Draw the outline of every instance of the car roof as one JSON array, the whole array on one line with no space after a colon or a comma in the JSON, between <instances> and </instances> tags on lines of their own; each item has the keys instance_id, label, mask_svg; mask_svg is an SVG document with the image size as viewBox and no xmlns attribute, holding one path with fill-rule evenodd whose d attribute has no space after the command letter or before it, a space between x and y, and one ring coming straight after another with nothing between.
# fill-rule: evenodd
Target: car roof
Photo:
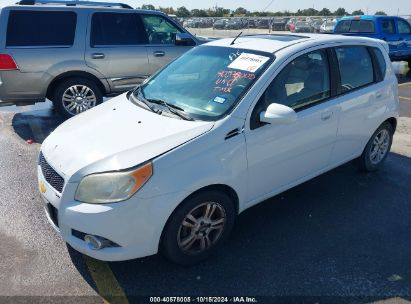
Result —
<instances>
[{"instance_id":1,"label":"car roof","mask_svg":"<svg viewBox=\"0 0 411 304\"><path fill-rule=\"evenodd\" d=\"M19 10L36 10L51 9L68 10L72 11L81 9L82 10L103 10L120 11L129 12L146 13L166 16L168 15L160 11L153 10L135 9L125 8L114 6L90 5L83 5L79 4L75 5L68 5L64 4L47 4L25 5L17 4L4 7L3 9L12 10L16 9Z\"/></svg>"},{"instance_id":2,"label":"car roof","mask_svg":"<svg viewBox=\"0 0 411 304\"><path fill-rule=\"evenodd\" d=\"M339 19L339 21L346 20L373 20L387 18L391 19L396 18L400 18L397 16L393 16L375 15L358 15L356 16L346 16Z\"/></svg>"},{"instance_id":3,"label":"car roof","mask_svg":"<svg viewBox=\"0 0 411 304\"><path fill-rule=\"evenodd\" d=\"M214 40L204 45L246 49L270 53L275 53L286 48L293 46L298 45L302 48L310 47L314 45L333 43L344 43L361 44L368 43L374 46L377 42L381 46L382 42L372 38L337 35L315 34L291 35L274 34L274 35L266 34L268 35L252 35L242 36L237 39L233 45L232 43L235 38L230 38Z\"/></svg>"}]
</instances>

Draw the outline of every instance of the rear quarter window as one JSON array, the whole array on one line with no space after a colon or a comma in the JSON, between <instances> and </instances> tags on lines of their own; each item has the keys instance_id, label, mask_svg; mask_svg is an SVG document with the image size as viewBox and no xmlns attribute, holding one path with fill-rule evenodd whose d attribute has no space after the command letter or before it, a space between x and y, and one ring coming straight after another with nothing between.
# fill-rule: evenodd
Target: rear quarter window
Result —
<instances>
[{"instance_id":1,"label":"rear quarter window","mask_svg":"<svg viewBox=\"0 0 411 304\"><path fill-rule=\"evenodd\" d=\"M380 75L381 79L379 80L383 80L385 77L386 72L386 68L387 68L385 59L383 54L380 49L376 48L373 48L371 49L375 56L377 62Z\"/></svg>"},{"instance_id":2,"label":"rear quarter window","mask_svg":"<svg viewBox=\"0 0 411 304\"><path fill-rule=\"evenodd\" d=\"M77 16L75 12L67 11L34 11L16 10L14 11L10 11L8 22L6 42L6 47L45 46L72 46L74 42L76 26Z\"/></svg>"}]
</instances>

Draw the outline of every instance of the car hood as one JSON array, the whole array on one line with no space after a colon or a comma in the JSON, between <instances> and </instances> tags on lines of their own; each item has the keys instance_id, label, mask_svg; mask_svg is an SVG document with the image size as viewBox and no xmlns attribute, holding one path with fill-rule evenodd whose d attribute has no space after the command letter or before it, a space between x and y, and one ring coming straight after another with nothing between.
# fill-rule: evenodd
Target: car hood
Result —
<instances>
[{"instance_id":1,"label":"car hood","mask_svg":"<svg viewBox=\"0 0 411 304\"><path fill-rule=\"evenodd\" d=\"M65 179L69 178L72 183L78 178L91 173L124 169L136 166L168 151L210 130L213 126L214 122L194 121L186 121L153 113L138 106L129 101L125 93L93 109L87 111L66 121L47 137L42 146L42 151L46 159L55 170L62 174Z\"/></svg>"}]
</instances>

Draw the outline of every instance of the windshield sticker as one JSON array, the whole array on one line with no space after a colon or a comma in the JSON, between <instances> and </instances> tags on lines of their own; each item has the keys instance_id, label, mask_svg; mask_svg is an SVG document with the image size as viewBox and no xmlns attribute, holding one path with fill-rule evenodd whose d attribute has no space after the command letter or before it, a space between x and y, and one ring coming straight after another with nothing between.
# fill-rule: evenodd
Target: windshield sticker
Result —
<instances>
[{"instance_id":1,"label":"windshield sticker","mask_svg":"<svg viewBox=\"0 0 411 304\"><path fill-rule=\"evenodd\" d=\"M214 91L219 92L227 93L231 93L231 91L233 87L240 79L244 79L250 81L255 79L255 74L251 73L236 71L232 71L222 70L217 73L217 79L215 83Z\"/></svg>"},{"instance_id":2,"label":"windshield sticker","mask_svg":"<svg viewBox=\"0 0 411 304\"><path fill-rule=\"evenodd\" d=\"M226 98L218 96L214 99L214 102L221 104L223 104L226 100Z\"/></svg>"},{"instance_id":3,"label":"windshield sticker","mask_svg":"<svg viewBox=\"0 0 411 304\"><path fill-rule=\"evenodd\" d=\"M255 72L271 58L264 56L263 56L247 53L243 53L233 61L228 67L228 68L241 70L251 72Z\"/></svg>"},{"instance_id":4,"label":"windshield sticker","mask_svg":"<svg viewBox=\"0 0 411 304\"><path fill-rule=\"evenodd\" d=\"M237 50L237 51L230 54L229 57L230 61L232 61L237 58L237 57L241 55L241 54L240 50Z\"/></svg>"}]
</instances>

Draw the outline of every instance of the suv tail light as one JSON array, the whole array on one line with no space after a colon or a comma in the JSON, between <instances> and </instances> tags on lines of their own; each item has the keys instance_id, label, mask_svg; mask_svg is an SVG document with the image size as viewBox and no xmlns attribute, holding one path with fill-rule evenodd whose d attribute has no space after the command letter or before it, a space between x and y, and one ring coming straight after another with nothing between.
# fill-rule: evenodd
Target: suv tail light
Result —
<instances>
[{"instance_id":1,"label":"suv tail light","mask_svg":"<svg viewBox=\"0 0 411 304\"><path fill-rule=\"evenodd\" d=\"M11 55L5 54L0 54L0 71L9 70L17 70L18 68L14 60Z\"/></svg>"}]
</instances>

